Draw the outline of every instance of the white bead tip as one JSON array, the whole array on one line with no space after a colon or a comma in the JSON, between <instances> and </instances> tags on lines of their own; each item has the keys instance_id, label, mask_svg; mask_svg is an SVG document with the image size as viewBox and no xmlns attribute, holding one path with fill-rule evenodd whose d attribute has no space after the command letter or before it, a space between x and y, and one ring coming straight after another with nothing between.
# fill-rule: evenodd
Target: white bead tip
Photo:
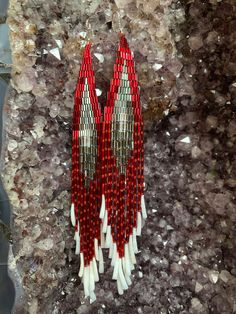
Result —
<instances>
[{"instance_id":1,"label":"white bead tip","mask_svg":"<svg viewBox=\"0 0 236 314\"><path fill-rule=\"evenodd\" d=\"M130 263L129 255L129 251L128 244L125 244L125 251L124 262L124 266L126 267L124 267L128 275L130 276L131 272Z\"/></svg>"},{"instance_id":2,"label":"white bead tip","mask_svg":"<svg viewBox=\"0 0 236 314\"><path fill-rule=\"evenodd\" d=\"M119 295L123 295L124 292L123 291L120 281L120 280L118 277L117 283L117 287Z\"/></svg>"},{"instance_id":3,"label":"white bead tip","mask_svg":"<svg viewBox=\"0 0 236 314\"><path fill-rule=\"evenodd\" d=\"M119 269L121 262L120 258L118 258L118 255L115 261L115 266L113 272L112 278L113 280L117 280L119 271Z\"/></svg>"},{"instance_id":4,"label":"white bead tip","mask_svg":"<svg viewBox=\"0 0 236 314\"><path fill-rule=\"evenodd\" d=\"M105 248L105 237L103 232L102 231L102 226L101 229L101 248Z\"/></svg>"},{"instance_id":5,"label":"white bead tip","mask_svg":"<svg viewBox=\"0 0 236 314\"><path fill-rule=\"evenodd\" d=\"M103 255L101 247L99 247L99 273L103 273L104 272L104 268Z\"/></svg>"},{"instance_id":6,"label":"white bead tip","mask_svg":"<svg viewBox=\"0 0 236 314\"><path fill-rule=\"evenodd\" d=\"M98 282L99 281L99 277L97 268L97 264L95 259L94 257L92 263L93 261L93 268L94 278L95 282Z\"/></svg>"},{"instance_id":7,"label":"white bead tip","mask_svg":"<svg viewBox=\"0 0 236 314\"><path fill-rule=\"evenodd\" d=\"M133 241L133 247L134 253L138 253L138 248L136 234L136 228L133 228L133 237L132 235L133 239L132 243Z\"/></svg>"},{"instance_id":8,"label":"white bead tip","mask_svg":"<svg viewBox=\"0 0 236 314\"><path fill-rule=\"evenodd\" d=\"M131 235L129 239L129 245L128 243L129 249L129 253L132 264L136 264L136 258L134 253L133 242L133 238Z\"/></svg>"},{"instance_id":9,"label":"white bead tip","mask_svg":"<svg viewBox=\"0 0 236 314\"><path fill-rule=\"evenodd\" d=\"M113 255L114 247L114 245L112 241L109 249L109 258L111 259Z\"/></svg>"},{"instance_id":10,"label":"white bead tip","mask_svg":"<svg viewBox=\"0 0 236 314\"><path fill-rule=\"evenodd\" d=\"M89 290L90 292L95 290L95 285L94 274L92 261L91 260L89 267Z\"/></svg>"},{"instance_id":11,"label":"white bead tip","mask_svg":"<svg viewBox=\"0 0 236 314\"><path fill-rule=\"evenodd\" d=\"M102 227L102 232L105 233L107 232L107 228L108 216L107 210L106 209L105 214Z\"/></svg>"},{"instance_id":12,"label":"white bead tip","mask_svg":"<svg viewBox=\"0 0 236 314\"><path fill-rule=\"evenodd\" d=\"M123 256L122 261L122 267L123 265L124 274L126 281L129 287L130 284L131 286L131 282L132 283L130 278L130 274L128 274L125 263L125 259Z\"/></svg>"},{"instance_id":13,"label":"white bead tip","mask_svg":"<svg viewBox=\"0 0 236 314\"><path fill-rule=\"evenodd\" d=\"M79 255L80 253L80 238L78 230L76 233L75 231L75 237L76 245L75 254Z\"/></svg>"},{"instance_id":14,"label":"white bead tip","mask_svg":"<svg viewBox=\"0 0 236 314\"><path fill-rule=\"evenodd\" d=\"M80 264L79 277L82 277L84 273L84 258L83 253L80 253Z\"/></svg>"},{"instance_id":15,"label":"white bead tip","mask_svg":"<svg viewBox=\"0 0 236 314\"><path fill-rule=\"evenodd\" d=\"M111 226L107 226L107 230L106 237L105 246L106 248L110 248L111 242Z\"/></svg>"},{"instance_id":16,"label":"white bead tip","mask_svg":"<svg viewBox=\"0 0 236 314\"><path fill-rule=\"evenodd\" d=\"M105 197L106 196L102 195L102 202L100 212L100 216L99 214L100 219L103 219L105 214Z\"/></svg>"},{"instance_id":17,"label":"white bead tip","mask_svg":"<svg viewBox=\"0 0 236 314\"><path fill-rule=\"evenodd\" d=\"M145 202L144 195L142 195L141 198L141 208L143 220L144 219L148 218L147 217L146 207Z\"/></svg>"},{"instance_id":18,"label":"white bead tip","mask_svg":"<svg viewBox=\"0 0 236 314\"><path fill-rule=\"evenodd\" d=\"M70 215L72 225L75 226L76 222L75 214L74 209L74 205L72 202L71 206Z\"/></svg>"},{"instance_id":19,"label":"white bead tip","mask_svg":"<svg viewBox=\"0 0 236 314\"><path fill-rule=\"evenodd\" d=\"M114 244L113 253L112 257L111 266L115 266L116 259L117 257L117 246L115 242Z\"/></svg>"},{"instance_id":20,"label":"white bead tip","mask_svg":"<svg viewBox=\"0 0 236 314\"><path fill-rule=\"evenodd\" d=\"M141 234L142 222L141 215L141 214L138 210L137 217L137 228L136 232L137 236L140 236Z\"/></svg>"},{"instance_id":21,"label":"white bead tip","mask_svg":"<svg viewBox=\"0 0 236 314\"><path fill-rule=\"evenodd\" d=\"M88 297L90 295L89 290L89 266L86 266L84 269L83 283L84 289L84 293L85 297Z\"/></svg>"},{"instance_id":22,"label":"white bead tip","mask_svg":"<svg viewBox=\"0 0 236 314\"><path fill-rule=\"evenodd\" d=\"M127 282L126 282L122 268L121 260L119 257L120 262L119 263L119 269L118 276L120 280L121 284L123 290L127 290L128 288Z\"/></svg>"},{"instance_id":23,"label":"white bead tip","mask_svg":"<svg viewBox=\"0 0 236 314\"><path fill-rule=\"evenodd\" d=\"M98 245L98 239L95 238L94 241L95 256L95 257L97 261L99 260Z\"/></svg>"}]
</instances>

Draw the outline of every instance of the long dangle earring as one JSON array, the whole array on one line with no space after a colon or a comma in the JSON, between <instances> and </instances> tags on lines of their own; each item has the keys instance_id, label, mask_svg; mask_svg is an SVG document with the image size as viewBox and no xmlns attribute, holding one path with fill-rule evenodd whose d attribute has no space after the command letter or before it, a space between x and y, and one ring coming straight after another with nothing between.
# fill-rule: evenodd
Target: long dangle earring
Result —
<instances>
[{"instance_id":1,"label":"long dangle earring","mask_svg":"<svg viewBox=\"0 0 236 314\"><path fill-rule=\"evenodd\" d=\"M84 288L85 297L89 297L92 303L96 298L94 292L95 284L99 279L97 265L97 260L99 263L99 272L103 273L103 257L101 247L101 240L100 236L101 220L99 217L99 213L101 205L101 140L102 121L101 112L95 90L95 81L90 52L90 44L87 44L85 48L74 98L73 126L72 143L72 191L71 222L75 229L76 253L80 255L80 264L79 275L82 279Z\"/></svg>"},{"instance_id":2,"label":"long dangle earring","mask_svg":"<svg viewBox=\"0 0 236 314\"><path fill-rule=\"evenodd\" d=\"M102 238L105 234L105 247L109 249L109 256L111 259L111 264L114 268L112 278L117 281L118 292L122 295L131 283L131 272L134 268L136 261L135 255L138 251L136 236L141 236L142 221L147 217L144 199L144 181L143 166L144 162L143 139L143 124L140 101L139 89L134 67L133 55L123 34L120 37L120 43L117 54L113 77L108 94L104 115L102 142L102 203L100 213L100 217L102 220Z\"/></svg>"}]
</instances>

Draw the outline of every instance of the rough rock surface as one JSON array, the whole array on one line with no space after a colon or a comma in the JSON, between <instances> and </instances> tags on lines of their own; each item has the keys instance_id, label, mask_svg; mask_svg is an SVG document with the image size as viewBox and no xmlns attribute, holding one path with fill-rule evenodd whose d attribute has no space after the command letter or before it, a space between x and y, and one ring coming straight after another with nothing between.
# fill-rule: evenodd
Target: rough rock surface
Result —
<instances>
[{"instance_id":1,"label":"rough rock surface","mask_svg":"<svg viewBox=\"0 0 236 314\"><path fill-rule=\"evenodd\" d=\"M10 27L14 69L11 88L5 110L6 148L3 178L12 206L13 214L13 244L10 269L16 283L17 296L15 313L101 313L174 313L191 314L223 313L228 314L236 312L236 238L235 234L236 214L235 194L236 184L236 127L235 116L236 94L236 48L236 5L234 0L183 1L167 0L110 0L70 1L11 0L8 21ZM117 33L120 29L125 33L134 52L141 91L145 125L145 175L147 186L146 197L149 216L139 243L138 267L133 273L133 286L122 296L118 296L114 282L110 279L112 270L107 266L97 285L97 302L91 305L83 297L82 286L78 277L78 259L74 253L74 243L69 218L70 188L71 118L73 103L73 95L83 47L88 38L93 44L94 64L97 88L103 91L99 99L103 107L112 72L118 39Z\"/></svg>"}]
</instances>

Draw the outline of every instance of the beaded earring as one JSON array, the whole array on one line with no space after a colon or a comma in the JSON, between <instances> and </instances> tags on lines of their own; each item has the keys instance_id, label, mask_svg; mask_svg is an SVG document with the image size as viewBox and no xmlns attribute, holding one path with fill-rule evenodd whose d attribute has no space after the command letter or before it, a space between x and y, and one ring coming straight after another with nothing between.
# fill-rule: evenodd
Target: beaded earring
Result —
<instances>
[{"instance_id":1,"label":"beaded earring","mask_svg":"<svg viewBox=\"0 0 236 314\"><path fill-rule=\"evenodd\" d=\"M114 268L112 278L117 281L118 292L122 295L131 283L131 272L134 268L136 261L135 255L138 251L136 237L141 235L142 220L147 217L144 199L144 178L143 124L140 101L139 89L134 67L133 55L123 34L121 34L113 76L108 94L104 115L102 141L102 203L100 213L100 217L102 220L102 231L105 235L105 247L109 249L109 256L111 259L111 264Z\"/></svg>"},{"instance_id":2,"label":"beaded earring","mask_svg":"<svg viewBox=\"0 0 236 314\"><path fill-rule=\"evenodd\" d=\"M87 44L85 48L74 98L73 126L72 143L72 193L71 216L71 222L75 229L76 253L80 255L80 264L79 275L83 281L85 297L89 297L92 303L96 298L94 292L95 286L95 282L99 280L97 265L97 261L99 261L99 273L104 272L103 257L101 246L100 235L101 221L99 217L99 213L101 204L101 139L102 119L101 112L95 90L95 81L90 52L90 44Z\"/></svg>"}]
</instances>

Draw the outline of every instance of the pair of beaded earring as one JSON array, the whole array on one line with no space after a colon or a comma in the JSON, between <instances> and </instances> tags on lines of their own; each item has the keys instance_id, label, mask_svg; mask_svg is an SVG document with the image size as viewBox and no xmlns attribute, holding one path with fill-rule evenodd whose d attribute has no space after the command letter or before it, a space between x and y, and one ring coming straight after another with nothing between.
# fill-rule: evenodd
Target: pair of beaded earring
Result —
<instances>
[{"instance_id":1,"label":"pair of beaded earring","mask_svg":"<svg viewBox=\"0 0 236 314\"><path fill-rule=\"evenodd\" d=\"M92 303L95 299L95 284L99 279L98 273L104 273L104 266L102 248L109 248L109 257L114 268L112 279L116 280L119 294L126 290L131 283L131 272L134 268L136 261L135 255L138 251L136 236L141 236L142 220L147 218L144 197L144 183L143 166L144 162L143 139L143 122L140 101L139 89L134 67L134 63L132 53L123 34L120 37L120 42L114 67L114 73L111 82L103 115L101 111L95 89L95 81L90 52L90 44L86 45L76 87L73 120L72 151L72 191L71 222L75 229L76 253L80 255L80 264L79 275L83 282L85 297L89 297Z\"/></svg>"}]
</instances>

